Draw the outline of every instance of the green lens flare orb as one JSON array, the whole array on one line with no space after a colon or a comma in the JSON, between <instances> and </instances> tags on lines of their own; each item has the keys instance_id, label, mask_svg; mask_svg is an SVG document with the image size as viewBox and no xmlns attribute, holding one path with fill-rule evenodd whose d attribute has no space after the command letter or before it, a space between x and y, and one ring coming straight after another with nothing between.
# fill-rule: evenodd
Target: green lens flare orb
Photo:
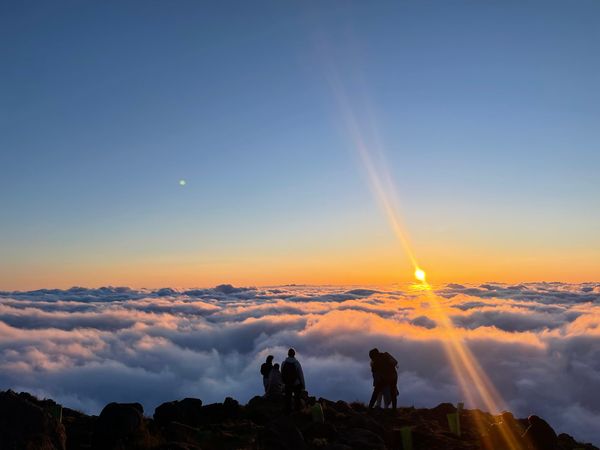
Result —
<instances>
[{"instance_id":1,"label":"green lens flare orb","mask_svg":"<svg viewBox=\"0 0 600 450\"><path fill-rule=\"evenodd\" d=\"M182 179L180 180L179 181L179 185L181 186L185 186L186 184L186 180Z\"/></svg>"}]
</instances>

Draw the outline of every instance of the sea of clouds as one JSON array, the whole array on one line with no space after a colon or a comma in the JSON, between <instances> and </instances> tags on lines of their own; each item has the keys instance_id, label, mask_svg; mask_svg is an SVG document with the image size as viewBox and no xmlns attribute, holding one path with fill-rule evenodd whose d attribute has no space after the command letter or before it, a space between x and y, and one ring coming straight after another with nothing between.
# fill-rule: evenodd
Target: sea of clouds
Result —
<instances>
[{"instance_id":1,"label":"sea of clouds","mask_svg":"<svg viewBox=\"0 0 600 450\"><path fill-rule=\"evenodd\" d=\"M210 289L176 290L171 289L137 290L124 287L95 289L41 290L26 292L0 292L0 389L24 390L94 414L110 401L141 401L149 415L159 403L194 395L209 404L229 396L245 402L263 390L259 367L269 353L280 363L290 346L295 347L305 372L309 393L332 399L368 401L372 387L368 350L375 347L392 353L399 361L399 405L431 407L439 403L464 400L441 342L448 338L424 293L406 286L380 288L289 286L262 288L242 288L224 285ZM567 432L582 440L600 444L600 284L541 283L512 285L494 284L473 285L449 284L435 288L435 293L461 340L468 346L511 410L521 417L534 413L546 418L558 432Z\"/></svg>"}]
</instances>

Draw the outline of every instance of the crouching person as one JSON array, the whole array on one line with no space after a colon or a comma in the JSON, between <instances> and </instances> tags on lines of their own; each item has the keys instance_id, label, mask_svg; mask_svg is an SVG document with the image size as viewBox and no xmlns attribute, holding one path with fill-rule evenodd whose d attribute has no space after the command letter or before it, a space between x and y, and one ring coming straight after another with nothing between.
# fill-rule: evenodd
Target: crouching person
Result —
<instances>
[{"instance_id":1,"label":"crouching person","mask_svg":"<svg viewBox=\"0 0 600 450\"><path fill-rule=\"evenodd\" d=\"M280 371L280 365L276 363L271 370L269 376L266 394L267 398L274 399L282 399L284 390L284 385L282 379L282 375Z\"/></svg>"}]
</instances>

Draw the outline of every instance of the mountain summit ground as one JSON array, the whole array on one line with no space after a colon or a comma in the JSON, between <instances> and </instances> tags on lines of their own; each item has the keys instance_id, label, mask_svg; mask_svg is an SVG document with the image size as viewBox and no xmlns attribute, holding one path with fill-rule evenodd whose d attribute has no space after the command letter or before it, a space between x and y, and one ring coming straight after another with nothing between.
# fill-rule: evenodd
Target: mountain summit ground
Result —
<instances>
[{"instance_id":1,"label":"mountain summit ground","mask_svg":"<svg viewBox=\"0 0 600 450\"><path fill-rule=\"evenodd\" d=\"M251 450L387 450L485 450L506 448L501 437L504 430L510 430L518 439L518 450L600 450L593 445L580 443L567 434L558 434L542 419L516 419L508 412L496 416L479 410L458 410L447 402L430 409L400 408L395 413L390 410L370 410L360 403L333 402L322 398L307 397L302 410L286 415L282 414L282 402L257 396L244 405L229 397L222 403L203 405L201 400L190 398L164 403L156 408L152 418L146 417L140 403L108 403L98 416L90 416L59 405L52 400L40 400L27 393L9 391L0 392L0 448L7 450L229 450L237 449ZM452 420L457 414L460 422L460 436Z\"/></svg>"}]
</instances>

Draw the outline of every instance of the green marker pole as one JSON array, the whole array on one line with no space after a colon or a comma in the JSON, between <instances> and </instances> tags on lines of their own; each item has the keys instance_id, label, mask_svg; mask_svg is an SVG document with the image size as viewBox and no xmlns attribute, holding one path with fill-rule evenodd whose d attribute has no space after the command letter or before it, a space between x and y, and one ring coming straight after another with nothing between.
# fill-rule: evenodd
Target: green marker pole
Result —
<instances>
[{"instance_id":1,"label":"green marker pole","mask_svg":"<svg viewBox=\"0 0 600 450\"><path fill-rule=\"evenodd\" d=\"M410 426L405 426L400 429L401 433L402 443L402 446L403 450L413 450L412 437L412 431Z\"/></svg>"},{"instance_id":2,"label":"green marker pole","mask_svg":"<svg viewBox=\"0 0 600 450\"><path fill-rule=\"evenodd\" d=\"M450 413L452 414L447 414L447 419L450 432L459 436L460 436L460 431L458 425L458 414L456 413Z\"/></svg>"},{"instance_id":3,"label":"green marker pole","mask_svg":"<svg viewBox=\"0 0 600 450\"><path fill-rule=\"evenodd\" d=\"M461 436L461 429L460 420L460 416L462 413L464 408L464 404L463 402L459 402L457 405L457 426L458 436Z\"/></svg>"},{"instance_id":4,"label":"green marker pole","mask_svg":"<svg viewBox=\"0 0 600 450\"><path fill-rule=\"evenodd\" d=\"M311 411L312 418L313 422L318 423L324 423L324 415L323 410L321 404L317 402L312 406Z\"/></svg>"}]
</instances>

